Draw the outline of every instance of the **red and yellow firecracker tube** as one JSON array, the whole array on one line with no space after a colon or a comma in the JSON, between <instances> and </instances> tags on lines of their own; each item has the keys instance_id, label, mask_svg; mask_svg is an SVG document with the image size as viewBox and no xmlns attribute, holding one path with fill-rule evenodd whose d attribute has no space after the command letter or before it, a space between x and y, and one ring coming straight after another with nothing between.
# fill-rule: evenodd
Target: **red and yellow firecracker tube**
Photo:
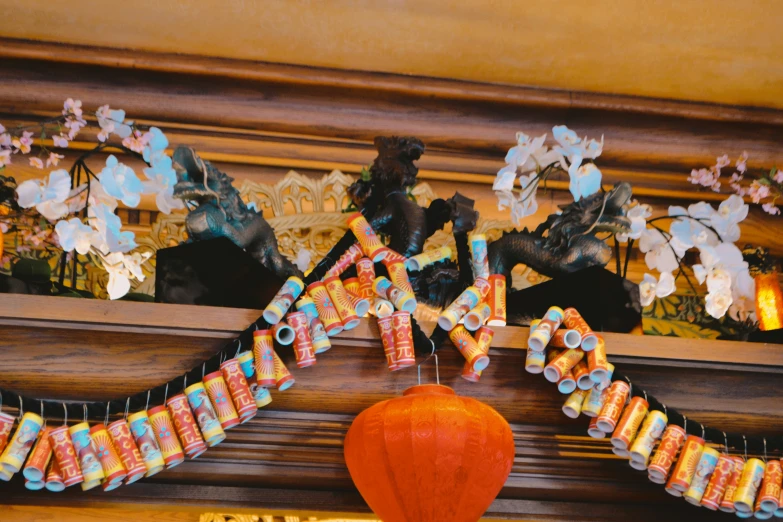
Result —
<instances>
[{"instance_id":1,"label":"red and yellow firecracker tube","mask_svg":"<svg viewBox=\"0 0 783 522\"><path fill-rule=\"evenodd\" d=\"M241 423L246 422L255 416L258 409L248 383L245 377L238 359L234 358L225 361L219 366L227 386Z\"/></svg>"},{"instance_id":2,"label":"red and yellow firecracker tube","mask_svg":"<svg viewBox=\"0 0 783 522\"><path fill-rule=\"evenodd\" d=\"M103 486L103 491L110 491L120 486L127 477L127 471L120 458L105 425L99 424L94 426L90 430L90 434L95 445L96 451L104 473L105 479Z\"/></svg>"},{"instance_id":3,"label":"red and yellow firecracker tube","mask_svg":"<svg viewBox=\"0 0 783 522\"><path fill-rule=\"evenodd\" d=\"M616 426L611 438L611 442L614 447L628 450L633 442L637 432L647 414L649 407L648 401L640 397L633 397L625 409L621 417Z\"/></svg>"},{"instance_id":4,"label":"red and yellow firecracker tube","mask_svg":"<svg viewBox=\"0 0 783 522\"><path fill-rule=\"evenodd\" d=\"M562 322L564 315L563 310L555 306L551 306L544 315L535 331L531 332L528 338L528 348L537 351L543 351L549 343L553 334L559 327Z\"/></svg>"},{"instance_id":5,"label":"red and yellow firecracker tube","mask_svg":"<svg viewBox=\"0 0 783 522\"><path fill-rule=\"evenodd\" d=\"M415 311L417 304L415 296L404 291L396 286L387 278L383 276L378 276L373 283L373 290L375 294L382 298L386 299L392 303L397 310L412 313Z\"/></svg>"},{"instance_id":6,"label":"red and yellow firecracker tube","mask_svg":"<svg viewBox=\"0 0 783 522\"><path fill-rule=\"evenodd\" d=\"M338 276L363 257L364 254L361 247L357 242L344 252L333 266L325 273L325 277Z\"/></svg>"},{"instance_id":7,"label":"red and yellow firecracker tube","mask_svg":"<svg viewBox=\"0 0 783 522\"><path fill-rule=\"evenodd\" d=\"M583 359L576 364L572 370L573 375L579 389L587 391L591 389L595 384L590 377L587 363Z\"/></svg>"},{"instance_id":8,"label":"red and yellow firecracker tube","mask_svg":"<svg viewBox=\"0 0 783 522\"><path fill-rule=\"evenodd\" d=\"M141 454L131 433L128 424L123 418L108 425L107 428L113 444L127 472L127 476L125 480L125 484L131 484L142 478L146 474L147 470L142 458ZM58 461L58 465L62 468L62 463Z\"/></svg>"},{"instance_id":9,"label":"red and yellow firecracker tube","mask_svg":"<svg viewBox=\"0 0 783 522\"><path fill-rule=\"evenodd\" d=\"M758 500L761 510L768 513L773 513L778 509L781 492L781 484L783 481L783 472L780 461L775 459L769 459L766 464L762 483L758 495Z\"/></svg>"},{"instance_id":10,"label":"red and yellow firecracker tube","mask_svg":"<svg viewBox=\"0 0 783 522\"><path fill-rule=\"evenodd\" d=\"M596 383L596 387L600 390L602 390L611 386L613 373L615 368L613 364L607 362L607 377L602 382Z\"/></svg>"},{"instance_id":11,"label":"red and yellow firecracker tube","mask_svg":"<svg viewBox=\"0 0 783 522\"><path fill-rule=\"evenodd\" d=\"M395 360L398 368L403 368L415 365L415 354L414 350L411 318L411 314L406 311L396 311L391 315L394 338L395 354Z\"/></svg>"},{"instance_id":12,"label":"red and yellow firecracker tube","mask_svg":"<svg viewBox=\"0 0 783 522\"><path fill-rule=\"evenodd\" d=\"M490 290L488 298L488 303L490 304L491 312L490 317L487 322L488 326L506 326L506 280L504 275L500 274L491 274L488 279L490 286Z\"/></svg>"},{"instance_id":13,"label":"red and yellow firecracker tube","mask_svg":"<svg viewBox=\"0 0 783 522\"><path fill-rule=\"evenodd\" d=\"M463 291L438 317L438 326L447 331L451 331L467 313L478 305L482 301L480 291L474 286L470 286Z\"/></svg>"},{"instance_id":14,"label":"red and yellow firecracker tube","mask_svg":"<svg viewBox=\"0 0 783 522\"><path fill-rule=\"evenodd\" d=\"M728 480L734 469L734 461L732 457L726 454L721 454L703 495L700 504L705 507L714 511L719 508L725 492Z\"/></svg>"},{"instance_id":15,"label":"red and yellow firecracker tube","mask_svg":"<svg viewBox=\"0 0 783 522\"><path fill-rule=\"evenodd\" d=\"M473 283L473 285L479 292L481 302L484 302L488 300L491 289L491 285L488 279L482 278L476 278Z\"/></svg>"},{"instance_id":16,"label":"red and yellow firecracker tube","mask_svg":"<svg viewBox=\"0 0 783 522\"><path fill-rule=\"evenodd\" d=\"M271 403L272 401L269 391L264 387L258 385L255 370L253 353L249 351L239 355L238 360L249 386L257 408L261 408Z\"/></svg>"},{"instance_id":17,"label":"red and yellow firecracker tube","mask_svg":"<svg viewBox=\"0 0 783 522\"><path fill-rule=\"evenodd\" d=\"M597 425L598 417L591 417L587 432L590 437L598 439L606 438L606 433L601 430Z\"/></svg>"},{"instance_id":18,"label":"red and yellow firecracker tube","mask_svg":"<svg viewBox=\"0 0 783 522\"><path fill-rule=\"evenodd\" d=\"M569 394L576 390L577 386L572 370L569 370L563 374L563 375L557 382L557 387L559 392L563 394Z\"/></svg>"},{"instance_id":19,"label":"red and yellow firecracker tube","mask_svg":"<svg viewBox=\"0 0 783 522\"><path fill-rule=\"evenodd\" d=\"M225 440L226 436L216 412L209 397L206 389L203 383L199 382L188 386L184 391L191 409L207 446L213 447Z\"/></svg>"},{"instance_id":20,"label":"red and yellow firecracker tube","mask_svg":"<svg viewBox=\"0 0 783 522\"><path fill-rule=\"evenodd\" d=\"M294 341L295 335L292 327L284 321L281 321L271 327L270 332L274 339L281 345L286 346L291 345Z\"/></svg>"},{"instance_id":21,"label":"red and yellow firecracker tube","mask_svg":"<svg viewBox=\"0 0 783 522\"><path fill-rule=\"evenodd\" d=\"M391 263L396 262L401 262L405 263L407 259L402 255L395 251L385 246L386 251L386 255L381 262L386 266Z\"/></svg>"},{"instance_id":22,"label":"red and yellow firecracker tube","mask_svg":"<svg viewBox=\"0 0 783 522\"><path fill-rule=\"evenodd\" d=\"M374 297L372 307L373 313L377 318L390 317L395 310L393 304L387 300L379 297Z\"/></svg>"},{"instance_id":23,"label":"red and yellow firecracker tube","mask_svg":"<svg viewBox=\"0 0 783 522\"><path fill-rule=\"evenodd\" d=\"M270 330L257 330L253 332L254 345L253 354L257 382L258 386L266 387L275 385L274 352L274 346Z\"/></svg>"},{"instance_id":24,"label":"red and yellow firecracker tube","mask_svg":"<svg viewBox=\"0 0 783 522\"><path fill-rule=\"evenodd\" d=\"M585 354L580 348L565 350L551 361L544 369L544 377L551 382L558 382L565 374L571 370L583 359ZM544 321L542 321L533 333L534 334L542 328Z\"/></svg>"},{"instance_id":25,"label":"red and yellow firecracker tube","mask_svg":"<svg viewBox=\"0 0 783 522\"><path fill-rule=\"evenodd\" d=\"M316 360L313 342L310 336L306 314L303 311L293 312L288 314L288 321L295 333L294 350L297 367L302 368L316 364Z\"/></svg>"},{"instance_id":26,"label":"red and yellow firecracker tube","mask_svg":"<svg viewBox=\"0 0 783 522\"><path fill-rule=\"evenodd\" d=\"M304 288L304 284L301 279L295 276L290 276L267 306L262 315L264 319L271 325L278 323L284 316L302 292Z\"/></svg>"},{"instance_id":27,"label":"red and yellow firecracker tube","mask_svg":"<svg viewBox=\"0 0 783 522\"><path fill-rule=\"evenodd\" d=\"M652 451L657 440L661 438L667 425L668 419L665 413L654 410L649 412L641 426L630 448L629 455L632 467L639 470L646 470Z\"/></svg>"},{"instance_id":28,"label":"red and yellow firecracker tube","mask_svg":"<svg viewBox=\"0 0 783 522\"><path fill-rule=\"evenodd\" d=\"M414 290L410 282L404 262L400 261L387 262L388 256L384 261L390 279L395 286L407 293L414 295Z\"/></svg>"},{"instance_id":29,"label":"red and yellow firecracker tube","mask_svg":"<svg viewBox=\"0 0 783 522\"><path fill-rule=\"evenodd\" d=\"M0 412L0 453L5 449L13 427L15 421L15 417L5 413Z\"/></svg>"},{"instance_id":30,"label":"red and yellow firecracker tube","mask_svg":"<svg viewBox=\"0 0 783 522\"><path fill-rule=\"evenodd\" d=\"M575 308L569 308L564 311L564 322L567 328L577 330L582 338L581 348L587 352L592 351L595 347L598 341L597 336Z\"/></svg>"},{"instance_id":31,"label":"red and yellow firecracker tube","mask_svg":"<svg viewBox=\"0 0 783 522\"><path fill-rule=\"evenodd\" d=\"M490 306L486 302L482 302L466 314L464 318L464 326L470 331L475 331L485 324L491 314Z\"/></svg>"},{"instance_id":32,"label":"red and yellow firecracker tube","mask_svg":"<svg viewBox=\"0 0 783 522\"><path fill-rule=\"evenodd\" d=\"M331 344L329 340L324 326L318 315L317 309L312 298L304 296L296 302L296 306L297 310L304 312L308 321L308 326L313 344L314 350L316 354L323 353L331 348Z\"/></svg>"},{"instance_id":33,"label":"red and yellow firecracker tube","mask_svg":"<svg viewBox=\"0 0 783 522\"><path fill-rule=\"evenodd\" d=\"M609 365L606 354L605 342L601 336L595 335L596 340L595 345L591 351L587 352L587 360L590 373L590 378L596 383L600 383L609 378Z\"/></svg>"},{"instance_id":34,"label":"red and yellow firecracker tube","mask_svg":"<svg viewBox=\"0 0 783 522\"><path fill-rule=\"evenodd\" d=\"M307 287L307 291L316 306L318 316L323 324L325 331L328 336L333 336L338 334L343 331L343 324L335 305L327 290L326 285L322 282L318 281L311 284Z\"/></svg>"},{"instance_id":35,"label":"red and yellow firecracker tube","mask_svg":"<svg viewBox=\"0 0 783 522\"><path fill-rule=\"evenodd\" d=\"M129 426L144 463L147 470L145 477L150 477L165 469L165 464L162 454L155 435L151 425L147 411L141 411L128 416L128 422Z\"/></svg>"},{"instance_id":36,"label":"red and yellow firecracker tube","mask_svg":"<svg viewBox=\"0 0 783 522\"><path fill-rule=\"evenodd\" d=\"M185 461L185 454L181 445L177 437L176 431L168 411L164 405L159 405L148 410L149 419L157 440L167 469L173 468Z\"/></svg>"},{"instance_id":37,"label":"red and yellow firecracker tube","mask_svg":"<svg viewBox=\"0 0 783 522\"><path fill-rule=\"evenodd\" d=\"M597 426L606 433L612 433L614 430L624 408L630 389L629 385L623 381L614 381L611 386L600 413L597 418Z\"/></svg>"},{"instance_id":38,"label":"red and yellow firecracker tube","mask_svg":"<svg viewBox=\"0 0 783 522\"><path fill-rule=\"evenodd\" d=\"M608 393L608 389L600 390L595 386L589 390L582 407L582 413L589 417L596 418L600 413Z\"/></svg>"},{"instance_id":39,"label":"red and yellow firecracker tube","mask_svg":"<svg viewBox=\"0 0 783 522\"><path fill-rule=\"evenodd\" d=\"M50 428L45 428L40 431L36 442L24 467L23 475L28 481L39 482L44 480L46 471L52 456L52 450L49 438Z\"/></svg>"},{"instance_id":40,"label":"red and yellow firecracker tube","mask_svg":"<svg viewBox=\"0 0 783 522\"><path fill-rule=\"evenodd\" d=\"M410 271L419 271L427 266L450 258L452 254L451 248L445 246L435 249L426 251L410 258L405 261L406 269Z\"/></svg>"},{"instance_id":41,"label":"red and yellow firecracker tube","mask_svg":"<svg viewBox=\"0 0 783 522\"><path fill-rule=\"evenodd\" d=\"M363 258L356 262L357 272L357 276L360 286L360 296L370 299L375 295L373 291L373 284L376 278L373 261L367 258Z\"/></svg>"},{"instance_id":42,"label":"red and yellow firecracker tube","mask_svg":"<svg viewBox=\"0 0 783 522\"><path fill-rule=\"evenodd\" d=\"M55 458L51 458L49 466L46 475L45 487L48 491L55 492L63 491L65 488L61 471L60 472L59 466Z\"/></svg>"},{"instance_id":43,"label":"red and yellow firecracker tube","mask_svg":"<svg viewBox=\"0 0 783 522\"><path fill-rule=\"evenodd\" d=\"M187 398L184 394L178 394L168 399L167 403L167 407L173 422L184 451L188 458L194 459L206 451L207 447L190 407Z\"/></svg>"},{"instance_id":44,"label":"red and yellow firecracker tube","mask_svg":"<svg viewBox=\"0 0 783 522\"><path fill-rule=\"evenodd\" d=\"M686 437L686 433L683 428L673 424L667 426L660 443L648 466L648 475L650 480L655 483L661 484L665 484L668 476L678 452Z\"/></svg>"},{"instance_id":45,"label":"red and yellow firecracker tube","mask_svg":"<svg viewBox=\"0 0 783 522\"><path fill-rule=\"evenodd\" d=\"M351 294L361 297L362 295L361 286L358 277L352 277L343 280L343 285L346 291Z\"/></svg>"},{"instance_id":46,"label":"red and yellow firecracker tube","mask_svg":"<svg viewBox=\"0 0 783 522\"><path fill-rule=\"evenodd\" d=\"M388 367L390 371L395 371L401 369L401 367L397 365L396 358L395 339L393 329L393 318L390 316L381 318L377 318L377 322L380 336L384 350Z\"/></svg>"},{"instance_id":47,"label":"red and yellow firecracker tube","mask_svg":"<svg viewBox=\"0 0 783 522\"><path fill-rule=\"evenodd\" d=\"M482 278L486 279L490 276L489 267L486 235L480 234L471 234L468 239L470 252L471 256L471 266L474 278Z\"/></svg>"},{"instance_id":48,"label":"red and yellow firecracker tube","mask_svg":"<svg viewBox=\"0 0 783 522\"><path fill-rule=\"evenodd\" d=\"M525 369L528 373L537 374L542 373L546 364L548 355L546 351L538 352L527 349L526 354ZM540 319L533 319L530 324L530 332L533 332L540 322Z\"/></svg>"},{"instance_id":49,"label":"red and yellow firecracker tube","mask_svg":"<svg viewBox=\"0 0 783 522\"><path fill-rule=\"evenodd\" d=\"M348 331L358 326L360 322L355 310L348 295L343 286L342 282L339 277L335 276L324 279L324 283L328 293L333 303L342 323L344 330Z\"/></svg>"},{"instance_id":50,"label":"red and yellow firecracker tube","mask_svg":"<svg viewBox=\"0 0 783 522\"><path fill-rule=\"evenodd\" d=\"M354 213L349 216L347 222L348 226L356 237L365 255L374 262L379 262L384 259L387 254L387 250L380 240L371 226L361 213Z\"/></svg>"},{"instance_id":51,"label":"red and yellow firecracker tube","mask_svg":"<svg viewBox=\"0 0 783 522\"><path fill-rule=\"evenodd\" d=\"M750 513L754 511L754 503L762 482L765 470L765 466L764 462L756 458L751 458L746 461L738 484L733 497L734 507L737 512L746 513Z\"/></svg>"},{"instance_id":52,"label":"red and yellow firecracker tube","mask_svg":"<svg viewBox=\"0 0 783 522\"><path fill-rule=\"evenodd\" d=\"M570 418L578 418L582 410L582 406L586 397L588 392L581 389L576 389L567 399L562 408L563 413Z\"/></svg>"},{"instance_id":53,"label":"red and yellow firecracker tube","mask_svg":"<svg viewBox=\"0 0 783 522\"><path fill-rule=\"evenodd\" d=\"M276 352L273 352L273 358L275 381L276 388L280 391L284 391L292 386L296 381Z\"/></svg>"},{"instance_id":54,"label":"red and yellow firecracker tube","mask_svg":"<svg viewBox=\"0 0 783 522\"><path fill-rule=\"evenodd\" d=\"M12 473L17 473L22 467L36 440L43 425L43 418L36 414L27 411L22 417L14 433L10 438L0 458L0 467Z\"/></svg>"},{"instance_id":55,"label":"red and yellow firecracker tube","mask_svg":"<svg viewBox=\"0 0 783 522\"><path fill-rule=\"evenodd\" d=\"M463 325L458 325L449 332L449 338L474 371L483 371L489 364L489 359L488 355L482 352L476 341L466 329Z\"/></svg>"},{"instance_id":56,"label":"red and yellow firecracker tube","mask_svg":"<svg viewBox=\"0 0 783 522\"><path fill-rule=\"evenodd\" d=\"M100 485L101 481L105 478L100 460L97 453L97 450L90 434L90 425L86 422L82 422L71 427L69 431L84 480L82 483L82 489L87 490Z\"/></svg>"},{"instance_id":57,"label":"red and yellow firecracker tube","mask_svg":"<svg viewBox=\"0 0 783 522\"><path fill-rule=\"evenodd\" d=\"M366 316L370 308L370 300L362 296L360 285L357 277L354 277L343 280L343 286L358 317L362 317Z\"/></svg>"},{"instance_id":58,"label":"red and yellow firecracker tube","mask_svg":"<svg viewBox=\"0 0 783 522\"><path fill-rule=\"evenodd\" d=\"M578 331L564 328L558 328L553 334L548 344L550 347L575 349L579 347L581 343L581 336Z\"/></svg>"},{"instance_id":59,"label":"red and yellow firecracker tube","mask_svg":"<svg viewBox=\"0 0 783 522\"><path fill-rule=\"evenodd\" d=\"M686 492L689 488L705 446L705 441L700 437L689 435L686 439L683 448L675 465L666 487L682 494Z\"/></svg>"},{"instance_id":60,"label":"red and yellow firecracker tube","mask_svg":"<svg viewBox=\"0 0 783 522\"><path fill-rule=\"evenodd\" d=\"M720 457L719 452L712 448L705 446L699 460L689 488L682 496L688 502L696 506L700 506L702 498Z\"/></svg>"},{"instance_id":61,"label":"red and yellow firecracker tube","mask_svg":"<svg viewBox=\"0 0 783 522\"><path fill-rule=\"evenodd\" d=\"M493 330L486 326L481 326L475 334L475 338L478 346L482 353L488 354L494 334ZM474 370L470 362L466 361L463 366L461 377L470 382L478 382L483 372Z\"/></svg>"},{"instance_id":62,"label":"red and yellow firecracker tube","mask_svg":"<svg viewBox=\"0 0 783 522\"><path fill-rule=\"evenodd\" d=\"M218 416L221 426L225 431L240 424L239 416L235 408L227 386L221 372L217 371L204 376L203 381L205 388Z\"/></svg>"}]
</instances>

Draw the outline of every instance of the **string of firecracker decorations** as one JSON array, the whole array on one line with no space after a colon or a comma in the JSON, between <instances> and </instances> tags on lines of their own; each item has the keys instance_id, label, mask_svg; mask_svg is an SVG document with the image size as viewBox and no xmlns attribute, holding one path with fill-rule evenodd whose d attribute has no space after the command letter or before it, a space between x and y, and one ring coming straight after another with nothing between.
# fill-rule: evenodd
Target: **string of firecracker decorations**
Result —
<instances>
[{"instance_id":1,"label":"string of firecracker decorations","mask_svg":"<svg viewBox=\"0 0 783 522\"><path fill-rule=\"evenodd\" d=\"M431 354L448 336L466 360L461 377L476 383L489 363L488 351L494 334L490 326L505 325L506 278L488 273L485 236L456 237L458 253L468 253L470 263L459 263L472 273L473 282L440 314L434 333L426 337L410 314L416 309L416 299L407 274L451 257L451 249L444 247L406 259L384 246L362 213L349 216L349 231L304 280L289 277L258 320L222 351L181 377L143 394L107 403L62 403L64 424L54 429L46 426L44 409L54 401L32 400L4 390L4 396L20 400L17 418L0 411L0 479L7 480L21 470L29 489L61 490L79 483L84 491L101 485L106 492L197 457L226 438L225 431L253 418L259 409L271 403L270 387L283 391L295 383L294 378L274 349L274 342L292 346L298 368L315 365L317 355L331 348L330 337L359 325L359 317L371 313L377 320L388 368L392 371L415 365L415 354ZM701 427L701 437L688 434L688 419L636 388L607 361L603 337L592 331L576 310L552 307L542 320L532 323L525 367L529 373L541 373L569 396L562 410L570 417L591 416L589 435L600 439L611 433L615 454L629 457L634 469L647 469L653 482L667 483L667 491L712 509L735 510L739 516L783 516L780 461L728 455L729 440L742 438L747 456L748 438ZM723 434L726 450L722 455L706 444L705 439L716 440L715 433ZM68 409L83 407L83 422L68 427ZM358 277L342 280L340 275L355 264ZM124 416L109 424L112 405L117 413L124 404ZM375 275L376 262L384 263L389 278ZM102 416L105 422L90 427L89 416ZM150 408L150 400L157 402L162 392L162 404ZM769 449L782 447L776 436ZM183 390L169 397L169 387ZM41 416L30 410L40 404ZM20 422L11 437L16 419Z\"/></svg>"}]
</instances>

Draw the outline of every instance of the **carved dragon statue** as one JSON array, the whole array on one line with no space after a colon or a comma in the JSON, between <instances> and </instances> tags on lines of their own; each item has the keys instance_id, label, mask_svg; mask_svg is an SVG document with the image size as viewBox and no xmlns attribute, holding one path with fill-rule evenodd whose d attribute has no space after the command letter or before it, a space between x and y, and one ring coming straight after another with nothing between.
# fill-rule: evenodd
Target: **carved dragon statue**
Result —
<instances>
[{"instance_id":1,"label":"carved dragon statue","mask_svg":"<svg viewBox=\"0 0 783 522\"><path fill-rule=\"evenodd\" d=\"M273 230L260 213L256 213L247 207L232 184L233 179L213 166L209 161L202 160L192 148L181 146L175 150L173 157L178 182L174 185L174 196L196 206L186 217L186 227L190 239L198 241L222 237L226 237L245 250L257 261L283 279L293 275L303 277L302 272L279 252L276 238Z\"/></svg>"},{"instance_id":2,"label":"carved dragon statue","mask_svg":"<svg viewBox=\"0 0 783 522\"><path fill-rule=\"evenodd\" d=\"M492 273L504 274L510 282L511 270L518 264L524 264L541 274L552 277L594 266L605 266L611 258L612 248L594 234L604 232L630 232L630 220L625 217L625 207L632 197L632 189L628 183L619 183L609 192L599 192L563 207L561 214L552 214L532 232L526 230L508 233L488 246L489 267Z\"/></svg>"}]
</instances>

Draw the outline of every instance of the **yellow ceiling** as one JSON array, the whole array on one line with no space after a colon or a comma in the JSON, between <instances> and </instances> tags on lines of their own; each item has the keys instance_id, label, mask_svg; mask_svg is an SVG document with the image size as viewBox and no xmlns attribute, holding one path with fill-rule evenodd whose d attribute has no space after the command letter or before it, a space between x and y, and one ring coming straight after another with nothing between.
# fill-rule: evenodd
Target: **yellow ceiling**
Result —
<instances>
[{"instance_id":1,"label":"yellow ceiling","mask_svg":"<svg viewBox=\"0 0 783 522\"><path fill-rule=\"evenodd\" d=\"M479 0L296 1L292 0L135 0L128 2L85 0L0 0L3 21L0 30L2 36L248 59L315 66L378 71L546 87L783 108L783 38L779 37L783 20L783 1L694 0L664 1L642 0L551 0L547 1Z\"/></svg>"}]
</instances>

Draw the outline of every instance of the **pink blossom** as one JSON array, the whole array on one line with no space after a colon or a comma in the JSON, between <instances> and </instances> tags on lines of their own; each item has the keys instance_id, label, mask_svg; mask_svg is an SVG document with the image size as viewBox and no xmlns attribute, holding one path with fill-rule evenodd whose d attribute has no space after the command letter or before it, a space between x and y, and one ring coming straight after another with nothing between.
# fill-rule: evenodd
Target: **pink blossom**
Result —
<instances>
[{"instance_id":1,"label":"pink blossom","mask_svg":"<svg viewBox=\"0 0 783 522\"><path fill-rule=\"evenodd\" d=\"M717 162L715 166L718 170L730 164L730 160L727 154L725 154L722 156L717 158Z\"/></svg>"},{"instance_id":2,"label":"pink blossom","mask_svg":"<svg viewBox=\"0 0 783 522\"><path fill-rule=\"evenodd\" d=\"M778 170L774 176L773 177L773 178L776 183L783 184L783 170Z\"/></svg>"},{"instance_id":3,"label":"pink blossom","mask_svg":"<svg viewBox=\"0 0 783 522\"><path fill-rule=\"evenodd\" d=\"M0 146L6 147L10 147L11 145L11 138L10 134L6 133L2 133L1 135L0 133Z\"/></svg>"},{"instance_id":4,"label":"pink blossom","mask_svg":"<svg viewBox=\"0 0 783 522\"><path fill-rule=\"evenodd\" d=\"M40 158L36 157L31 157L30 156L29 161L30 166L40 169L44 169L44 164L42 160Z\"/></svg>"},{"instance_id":5,"label":"pink blossom","mask_svg":"<svg viewBox=\"0 0 783 522\"><path fill-rule=\"evenodd\" d=\"M5 233L7 233L9 229L9 228L8 224L4 222L0 222L0 232Z\"/></svg>"},{"instance_id":6,"label":"pink blossom","mask_svg":"<svg viewBox=\"0 0 783 522\"><path fill-rule=\"evenodd\" d=\"M752 199L753 203L758 203L762 200L770 196L770 191L769 186L761 184L754 180L749 189L748 193Z\"/></svg>"},{"instance_id":7,"label":"pink blossom","mask_svg":"<svg viewBox=\"0 0 783 522\"><path fill-rule=\"evenodd\" d=\"M26 154L30 152L33 141L33 132L29 131L24 131L21 138L14 138L12 141L12 146L16 149L15 153L21 151L22 154Z\"/></svg>"},{"instance_id":8,"label":"pink blossom","mask_svg":"<svg viewBox=\"0 0 783 522\"><path fill-rule=\"evenodd\" d=\"M6 131L5 127L1 124L0 125L0 133L4 133Z\"/></svg>"},{"instance_id":9,"label":"pink blossom","mask_svg":"<svg viewBox=\"0 0 783 522\"><path fill-rule=\"evenodd\" d=\"M144 148L148 145L153 135L150 132L142 133L138 130L134 130L133 134L127 137L122 140L122 144L126 147L138 153L142 153Z\"/></svg>"},{"instance_id":10,"label":"pink blossom","mask_svg":"<svg viewBox=\"0 0 783 522\"><path fill-rule=\"evenodd\" d=\"M735 164L737 171L744 174L747 169L746 163L748 158L748 154L745 150L743 152L737 160Z\"/></svg>"},{"instance_id":11,"label":"pink blossom","mask_svg":"<svg viewBox=\"0 0 783 522\"><path fill-rule=\"evenodd\" d=\"M60 160L64 158L64 155L57 154L53 152L52 151L46 161L46 167L55 166L57 166Z\"/></svg>"},{"instance_id":12,"label":"pink blossom","mask_svg":"<svg viewBox=\"0 0 783 522\"><path fill-rule=\"evenodd\" d=\"M771 215L775 215L780 214L780 209L771 202L769 202L762 205L763 210L770 214Z\"/></svg>"},{"instance_id":13,"label":"pink blossom","mask_svg":"<svg viewBox=\"0 0 783 522\"><path fill-rule=\"evenodd\" d=\"M696 184L716 190L719 188L720 184L717 180L719 174L713 169L702 168L698 170L693 169L688 179L692 184Z\"/></svg>"},{"instance_id":14,"label":"pink blossom","mask_svg":"<svg viewBox=\"0 0 783 522\"><path fill-rule=\"evenodd\" d=\"M61 134L59 136L55 135L52 136L54 146L57 147L63 148L67 148L68 146L69 141L66 137Z\"/></svg>"},{"instance_id":15,"label":"pink blossom","mask_svg":"<svg viewBox=\"0 0 783 522\"><path fill-rule=\"evenodd\" d=\"M77 118L81 118L83 113L82 108L82 102L79 100L73 100L72 98L68 98L64 103L63 115L67 116L72 115Z\"/></svg>"}]
</instances>

